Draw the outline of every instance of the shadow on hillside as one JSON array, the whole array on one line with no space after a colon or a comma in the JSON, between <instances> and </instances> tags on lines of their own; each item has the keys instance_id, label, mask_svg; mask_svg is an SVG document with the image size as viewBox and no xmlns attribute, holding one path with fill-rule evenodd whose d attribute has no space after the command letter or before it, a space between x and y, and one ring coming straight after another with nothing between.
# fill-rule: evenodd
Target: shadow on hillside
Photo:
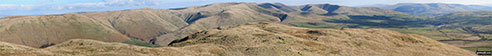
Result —
<instances>
[{"instance_id":1,"label":"shadow on hillside","mask_svg":"<svg viewBox=\"0 0 492 56\"><path fill-rule=\"evenodd\" d=\"M359 28L361 26L377 27L384 28L398 28L415 27L425 27L425 24L422 24L418 22L421 20L407 20L411 18L396 18L385 16L372 16L354 15L350 15L349 18L351 19L335 19L323 20L326 22L336 23L351 24L356 24L356 26L352 26L348 28Z\"/></svg>"}]
</instances>

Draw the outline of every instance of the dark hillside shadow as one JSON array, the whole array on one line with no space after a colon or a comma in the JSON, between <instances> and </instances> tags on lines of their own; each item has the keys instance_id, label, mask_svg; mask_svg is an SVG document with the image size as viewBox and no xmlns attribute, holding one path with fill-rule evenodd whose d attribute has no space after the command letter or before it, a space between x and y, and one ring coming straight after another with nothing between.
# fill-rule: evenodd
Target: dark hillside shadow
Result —
<instances>
[{"instance_id":1,"label":"dark hillside shadow","mask_svg":"<svg viewBox=\"0 0 492 56\"><path fill-rule=\"evenodd\" d=\"M353 24L357 24L357 26L366 26L373 27L390 28L394 28L411 27L425 27L425 24L422 24L418 21L420 20L406 20L410 18L400 18L405 20L403 20L399 20L391 17L385 16L372 16L354 15L353 15L348 16L352 19L339 19L323 20L326 22L336 23ZM357 27L349 27L352 28L359 28Z\"/></svg>"}]
</instances>

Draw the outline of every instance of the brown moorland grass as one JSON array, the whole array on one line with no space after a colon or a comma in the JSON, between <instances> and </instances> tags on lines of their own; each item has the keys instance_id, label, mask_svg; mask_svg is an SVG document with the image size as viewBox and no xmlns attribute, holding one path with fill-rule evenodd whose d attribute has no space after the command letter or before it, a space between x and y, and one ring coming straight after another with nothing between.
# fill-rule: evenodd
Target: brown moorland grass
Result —
<instances>
[{"instance_id":1,"label":"brown moorland grass","mask_svg":"<svg viewBox=\"0 0 492 56\"><path fill-rule=\"evenodd\" d=\"M278 3L217 3L201 6L194 6L177 9L140 9L116 11L98 12L90 12L72 13L56 15L34 16L15 16L5 17L0 19L0 41L25 45L33 47L39 47L45 45L57 44L72 39L90 39L108 42L118 42L126 40L134 39L148 43L165 46L170 42L175 39L181 38L193 33L226 25L233 25L244 24L250 22L271 22L284 23L299 22L322 21L322 19L337 18L342 18L347 17L344 15L363 15L386 14L406 14L389 10L374 8L363 8L351 7L327 4L313 4L297 6L288 6Z\"/></svg>"},{"instance_id":2,"label":"brown moorland grass","mask_svg":"<svg viewBox=\"0 0 492 56\"><path fill-rule=\"evenodd\" d=\"M0 50L9 50L7 51L0 51L0 55L27 55L50 56L55 55L59 56L76 55L99 56L157 56L161 55L178 56L327 56L335 56L339 55L344 56L358 56L362 55L367 56L473 56L474 53L466 50L445 44L436 41L422 36L416 35L403 34L396 32L387 30L377 29L313 29L296 27L273 23L259 22L261 23L251 23L234 26L225 26L193 34L185 38L175 41L167 47L151 48L118 43L110 43L93 40L83 39L74 39L43 49L32 48L20 45L0 42Z\"/></svg>"}]
</instances>

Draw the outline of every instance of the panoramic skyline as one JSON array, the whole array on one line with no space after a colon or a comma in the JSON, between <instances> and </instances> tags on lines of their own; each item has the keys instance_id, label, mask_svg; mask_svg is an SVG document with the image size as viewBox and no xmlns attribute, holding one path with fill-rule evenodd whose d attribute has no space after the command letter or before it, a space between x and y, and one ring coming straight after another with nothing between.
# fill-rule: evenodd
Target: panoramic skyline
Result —
<instances>
[{"instance_id":1,"label":"panoramic skyline","mask_svg":"<svg viewBox=\"0 0 492 56\"><path fill-rule=\"evenodd\" d=\"M203 3L206 2L210 3L225 2L255 2L259 3L270 2L277 2L292 5L312 4L315 3L328 3L341 5L352 6L362 5L379 4L387 4L406 3L450 3L457 4L476 5L490 5L492 4L492 0L312 0L308 1L300 0L287 0L289 1L281 0L230 0L226 1L220 0L5 0L1 2L0 1L0 5L50 5L60 5L79 4L84 4L91 5L105 3L138 3L138 1L155 1L153 2L158 1L158 3L164 3L162 4L170 3L174 3L193 4L197 4L195 3L185 3L188 2L199 2ZM352 2L354 1L361 1L359 2Z\"/></svg>"},{"instance_id":2,"label":"panoramic skyline","mask_svg":"<svg viewBox=\"0 0 492 56\"><path fill-rule=\"evenodd\" d=\"M492 0L1 0L0 5L0 56L477 56L492 55Z\"/></svg>"},{"instance_id":3,"label":"panoramic skyline","mask_svg":"<svg viewBox=\"0 0 492 56\"><path fill-rule=\"evenodd\" d=\"M0 4L0 17L7 16L33 16L38 15L55 14L59 14L77 12L101 11L106 11L123 10L128 9L151 8L160 9L175 8L191 6L204 5L213 3L234 2L243 2L266 3L282 3L288 5L294 5L315 4L331 4L347 6L365 6L378 4L379 5L383 4L384 5L390 5L400 3L439 3L458 4L473 5L477 5L492 6L492 0L311 0L307 1L303 0L287 0L289 1L281 0L226 0L228 1L220 0L3 0ZM352 2L357 1L359 2Z\"/></svg>"}]
</instances>

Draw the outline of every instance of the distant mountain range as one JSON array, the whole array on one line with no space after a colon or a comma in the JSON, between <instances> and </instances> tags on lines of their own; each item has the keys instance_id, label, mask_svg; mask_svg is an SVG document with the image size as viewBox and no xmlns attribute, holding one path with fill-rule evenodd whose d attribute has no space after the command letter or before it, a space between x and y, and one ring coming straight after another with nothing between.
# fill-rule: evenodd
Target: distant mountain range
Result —
<instances>
[{"instance_id":1,"label":"distant mountain range","mask_svg":"<svg viewBox=\"0 0 492 56\"><path fill-rule=\"evenodd\" d=\"M72 51L73 54L97 54L100 52L93 49L79 49L82 48L108 48L108 50L116 50L111 47L125 46L125 50L119 50L118 53L128 54L126 50L135 51L133 48L142 48L123 44L109 45L99 45L104 43L98 41L130 43L137 45L164 46L173 46L168 48L179 50L173 47L199 47L201 48L195 49L184 48L191 51L196 50L204 51L201 47L212 47L219 50L210 50L210 53L227 56L231 55L270 56L295 55L317 56L332 55L353 56L371 54L385 56L404 55L415 56L455 55L466 56L473 55L472 52L461 49L434 41L437 40L456 46L465 47L481 47L488 44L492 34L488 34L490 27L476 27L479 26L491 25L492 17L490 12L453 12L457 10L443 11L436 11L436 14L446 13L452 13L439 16L426 16L410 14L414 9L421 10L419 6L427 10L457 6L469 8L476 8L467 6L440 4L435 4L435 6L425 5L409 5L395 6L394 10L400 7L409 9L407 13L375 7L354 7L326 4L311 4L294 6L290 6L279 3L246 3L217 3L199 6L193 6L180 8L162 9L154 9L148 8L116 11L94 12L81 12L51 15L33 16L9 16L0 18L0 44L7 44L3 46L20 46L18 45L10 45L10 43L42 48L48 49L38 49L26 48L32 50L41 50L38 52L43 52L64 55L70 55L65 53L70 51L59 50L62 48L68 48L65 50L87 50L77 53ZM410 34L402 34L387 30L379 30L375 28L395 30L400 32ZM364 50L360 54L352 55L351 52L357 50ZM73 39L93 39L91 40L79 40L67 41ZM333 28L331 29L310 29L308 28ZM0 54L6 53L11 55L11 52L4 52L0 51ZM148 53L143 50L141 53ZM250 23L252 22L262 22L260 23ZM349 29L351 28L361 28L359 29ZM394 7L387 6L389 9ZM147 49L149 48L143 48L139 50ZM112 54L115 55L123 55L121 54ZM366 50L371 52L363 52Z\"/></svg>"},{"instance_id":2,"label":"distant mountain range","mask_svg":"<svg viewBox=\"0 0 492 56\"><path fill-rule=\"evenodd\" d=\"M180 38L199 31L218 27L218 26L243 24L250 22L261 22L265 21L270 22L288 23L299 22L320 22L324 19L344 19L353 17L349 15L407 15L409 14L373 7L366 7L360 8L326 4L312 4L297 6L289 6L278 3L217 3L216 4L212 4L200 6L193 6L181 8L165 9L148 9L150 8L131 10L116 11L100 12L84 12L55 15L33 16L8 16L0 19L0 29L8 29L6 30L0 30L0 37L4 38L0 40L0 41L4 41L18 44L22 44L34 47L39 47L53 43L59 43L71 39L79 38L88 39L93 39L103 41L115 42L126 40L135 39L157 45L166 45L171 41L177 38ZM65 29L63 30L56 30L58 29Z\"/></svg>"},{"instance_id":3,"label":"distant mountain range","mask_svg":"<svg viewBox=\"0 0 492 56\"><path fill-rule=\"evenodd\" d=\"M476 5L470 5L454 4L436 3L398 3L400 4L390 5L367 5L370 6L378 7L382 8L389 9L396 11L408 13L413 14L421 14L430 15L443 14L455 12L464 11L491 11L492 9L492 7L488 6Z\"/></svg>"},{"instance_id":4,"label":"distant mountain range","mask_svg":"<svg viewBox=\"0 0 492 56\"><path fill-rule=\"evenodd\" d=\"M352 7L327 4L311 4L296 6L289 6L279 3L218 3L199 6L193 6L180 8L164 9L152 9L148 8L142 9L116 11L100 12L87 12L71 13L55 15L33 16L8 16L0 19L0 29L7 29L5 30L0 30L0 37L4 37L1 41L26 45L33 47L40 47L54 43L55 44L71 39L81 38L84 39L92 39L101 41L116 42L133 39L156 45L166 45L175 39L184 37L190 34L204 30L226 25L236 25L251 22L276 22L300 27L319 28L397 28L420 27L437 26L454 24L444 20L451 18L444 18L447 16L439 16L443 19L436 19L423 16L419 16L376 7ZM484 21L485 23L487 19L479 19ZM456 20L461 18L452 18ZM489 15L485 15L482 17L486 17ZM63 30L56 30L58 29L65 29ZM42 34L38 32L44 32Z\"/></svg>"},{"instance_id":5,"label":"distant mountain range","mask_svg":"<svg viewBox=\"0 0 492 56\"><path fill-rule=\"evenodd\" d=\"M69 13L80 12L86 12L105 11L109 11L124 10L131 9L150 8L154 8L159 9L175 7L178 5L181 6L187 6L198 5L196 4L188 4L184 5L178 4L182 2L172 3L167 3L156 0L103 0L102 2L92 3L84 3L64 4L0 4L0 17L9 16L31 16L35 15L40 16L40 15L59 14ZM199 2L195 2L195 3L199 3L199 5L204 4Z\"/></svg>"},{"instance_id":6,"label":"distant mountain range","mask_svg":"<svg viewBox=\"0 0 492 56\"><path fill-rule=\"evenodd\" d=\"M115 2L108 0L108 2L102 3L84 3L80 4L58 5L4 5L0 4L0 17L9 16L35 16L53 14L60 14L78 12L99 11L107 11L124 10L129 9L150 8L155 8L160 9L176 7L178 3L166 3L158 2L154 0L143 0L123 1L119 1ZM488 11L492 10L492 5L486 6L488 5L468 5L456 4L434 3L401 3L393 5L381 4L376 4L372 5L358 6L359 7L376 7L388 9L396 11L401 12L412 14L422 14L431 15L442 14L461 11ZM187 4L189 5L187 6L205 4L198 2L194 2L198 4Z\"/></svg>"}]
</instances>

